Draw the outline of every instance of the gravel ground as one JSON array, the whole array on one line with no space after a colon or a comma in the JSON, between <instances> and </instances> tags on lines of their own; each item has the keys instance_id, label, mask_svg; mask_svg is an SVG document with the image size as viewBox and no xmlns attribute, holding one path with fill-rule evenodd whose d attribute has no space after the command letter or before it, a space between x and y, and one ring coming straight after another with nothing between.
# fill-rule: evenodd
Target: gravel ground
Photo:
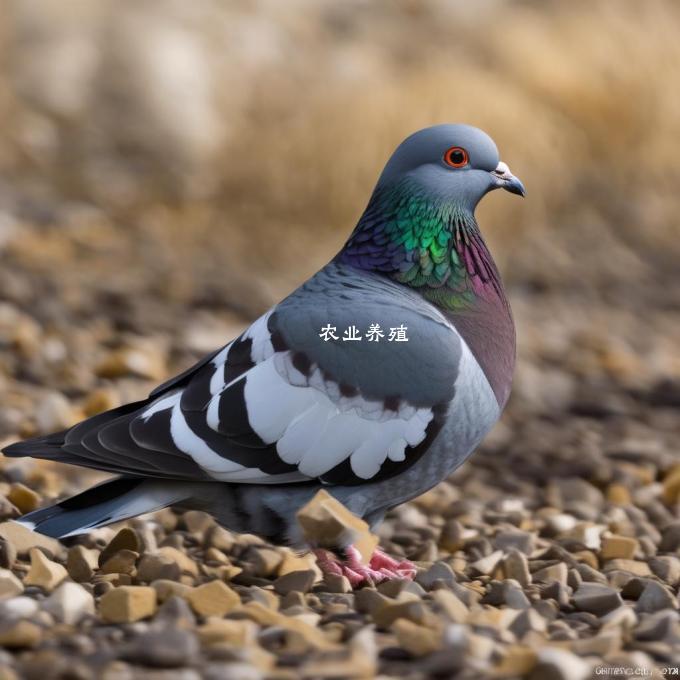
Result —
<instances>
[{"instance_id":1,"label":"gravel ground","mask_svg":"<svg viewBox=\"0 0 680 680\"><path fill-rule=\"evenodd\" d=\"M604 669L627 668L629 677L657 677L680 660L678 589L680 582L680 387L679 330L675 290L657 285L598 294L511 290L520 336L520 357L514 395L502 422L468 463L428 494L393 511L379 533L383 548L418 563L417 579L353 591L342 580L322 582L312 558L222 529L203 513L167 510L59 543L21 530L6 521L101 478L95 473L29 460L0 460L0 668L0 678L182 678L450 678L515 678L579 680L600 677ZM0 443L65 427L81 417L140 396L171 372L231 337L246 320L217 305L197 278L192 289L163 285L131 255L127 278L113 269L106 229L95 231L91 214L85 222L72 219L59 234L29 224L13 235L3 251L0 275Z\"/></svg>"}]
</instances>

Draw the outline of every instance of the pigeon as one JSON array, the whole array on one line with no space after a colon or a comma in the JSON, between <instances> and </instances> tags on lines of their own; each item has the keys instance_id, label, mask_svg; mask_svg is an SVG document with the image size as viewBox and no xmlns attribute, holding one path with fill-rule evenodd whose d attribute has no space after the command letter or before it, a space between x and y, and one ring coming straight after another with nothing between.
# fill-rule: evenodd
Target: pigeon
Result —
<instances>
[{"instance_id":1,"label":"pigeon","mask_svg":"<svg viewBox=\"0 0 680 680\"><path fill-rule=\"evenodd\" d=\"M248 327L240 336L151 392L148 398L93 416L64 431L12 444L3 451L8 456L32 456L109 472L117 476L54 505L28 513L20 521L33 530L52 537L67 537L168 506L204 510L230 530L255 534L276 544L312 548L323 572L346 575L352 584L415 576L415 565L377 550L365 563L351 544L333 546L331 550L306 545L295 515L322 488L374 530L389 510L424 493L445 478L469 456L498 419L509 397L515 361L515 327L499 273L473 215L480 198L497 187L524 197L525 187L500 159L495 142L482 130L464 124L441 124L414 133L399 145L385 166L363 214L342 249L328 264Z\"/></svg>"}]
</instances>

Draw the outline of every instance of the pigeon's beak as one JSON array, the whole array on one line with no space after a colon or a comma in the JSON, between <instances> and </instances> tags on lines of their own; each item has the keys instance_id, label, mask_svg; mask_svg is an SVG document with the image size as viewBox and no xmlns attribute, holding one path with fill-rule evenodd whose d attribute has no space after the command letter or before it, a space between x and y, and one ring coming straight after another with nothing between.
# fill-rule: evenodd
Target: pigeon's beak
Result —
<instances>
[{"instance_id":1,"label":"pigeon's beak","mask_svg":"<svg viewBox=\"0 0 680 680\"><path fill-rule=\"evenodd\" d=\"M496 188L502 188L511 193L522 196L526 196L526 191L521 181L511 173L508 166L503 162L499 162L495 170L490 173L494 180Z\"/></svg>"}]
</instances>

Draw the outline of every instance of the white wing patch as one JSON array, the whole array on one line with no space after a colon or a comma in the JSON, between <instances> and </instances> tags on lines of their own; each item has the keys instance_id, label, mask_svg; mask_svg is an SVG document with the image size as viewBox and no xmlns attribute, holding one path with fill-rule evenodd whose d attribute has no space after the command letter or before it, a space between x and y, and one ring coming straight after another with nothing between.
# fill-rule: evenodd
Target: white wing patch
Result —
<instances>
[{"instance_id":1,"label":"white wing patch","mask_svg":"<svg viewBox=\"0 0 680 680\"><path fill-rule=\"evenodd\" d=\"M274 352L267 327L268 313L253 323L243 336L251 340L251 359L256 365L229 383L224 384L224 369L232 343L219 352L213 359L214 372L210 381L211 396L205 415L208 426L218 432L220 400L225 390L245 376L244 397L250 427L267 444L274 444L282 462L298 466L298 472L268 475L257 467L258 449L253 449L252 468L240 465L217 453L190 428L180 408L182 390L151 403L141 416L147 420L160 411L171 408L170 423L172 439L178 449L190 457L212 477L221 481L252 483L278 483L318 478L348 458L353 472L358 478L368 480L375 476L387 459L397 462L406 460L406 446L415 447L425 439L428 425L434 416L432 410L403 404L396 412L385 408L383 401L367 400L360 396L343 397L337 384L324 378L320 369L314 366L307 376L294 367L290 352ZM225 449L230 445L225 438Z\"/></svg>"}]
</instances>

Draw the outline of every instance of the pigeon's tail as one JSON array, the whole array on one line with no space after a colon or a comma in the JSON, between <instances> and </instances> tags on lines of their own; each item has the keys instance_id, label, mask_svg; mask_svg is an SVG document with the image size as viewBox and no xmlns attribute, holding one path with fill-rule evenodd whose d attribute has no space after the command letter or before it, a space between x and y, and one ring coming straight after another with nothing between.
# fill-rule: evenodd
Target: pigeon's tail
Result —
<instances>
[{"instance_id":1,"label":"pigeon's tail","mask_svg":"<svg viewBox=\"0 0 680 680\"><path fill-rule=\"evenodd\" d=\"M54 538L61 538L86 532L89 530L182 502L191 496L191 486L175 482L126 477L120 477L101 484L51 506L28 513L17 521L30 529Z\"/></svg>"}]
</instances>

